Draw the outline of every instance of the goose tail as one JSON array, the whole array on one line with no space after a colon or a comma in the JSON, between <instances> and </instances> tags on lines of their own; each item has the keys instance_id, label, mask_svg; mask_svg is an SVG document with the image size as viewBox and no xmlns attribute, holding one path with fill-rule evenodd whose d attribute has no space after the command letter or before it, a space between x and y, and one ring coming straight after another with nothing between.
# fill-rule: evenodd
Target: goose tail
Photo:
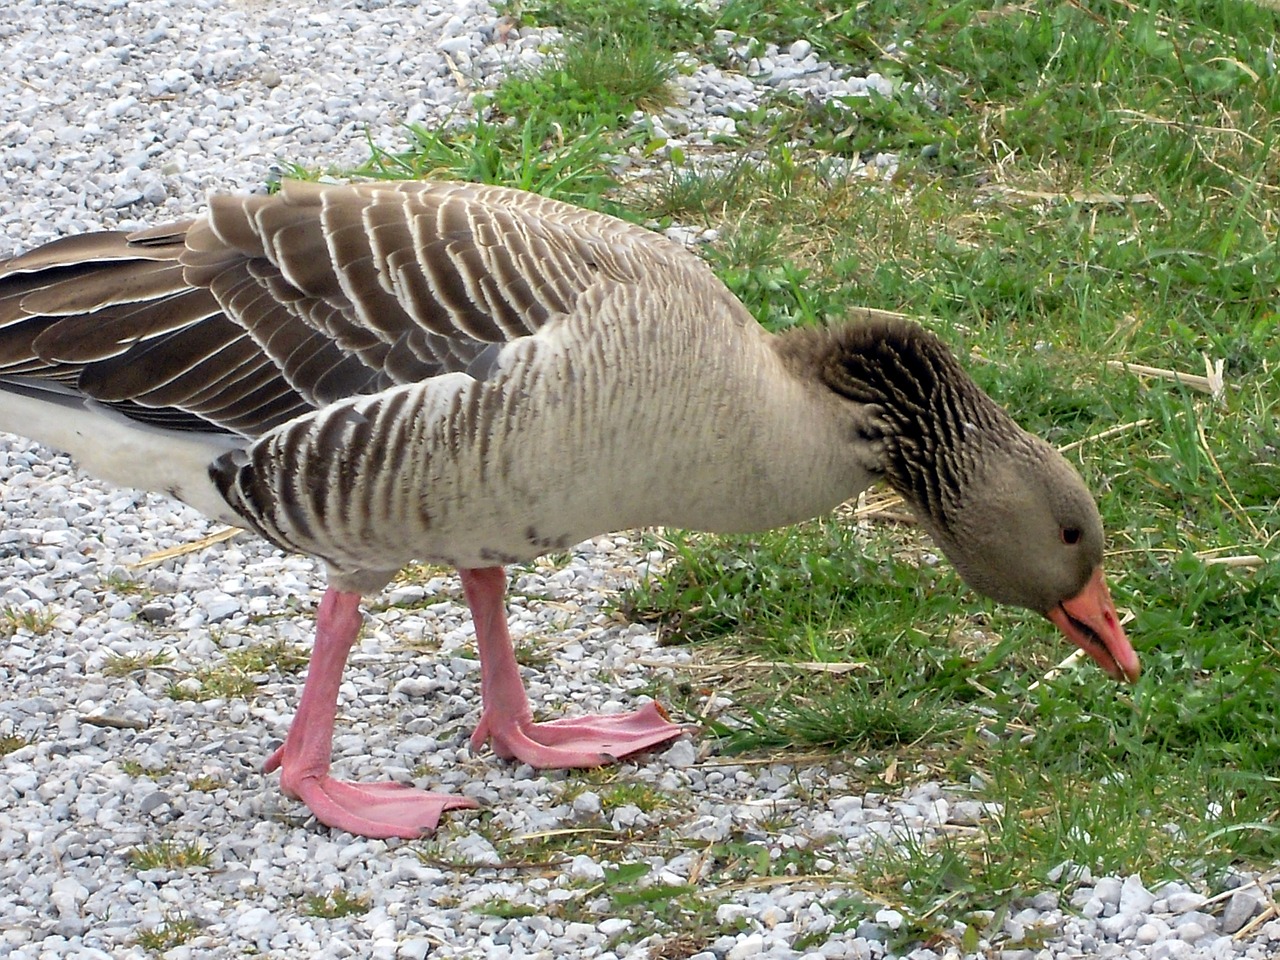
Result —
<instances>
[{"instance_id":1,"label":"goose tail","mask_svg":"<svg viewBox=\"0 0 1280 960\"><path fill-rule=\"evenodd\" d=\"M0 430L21 435L68 454L90 475L117 485L171 495L208 516L233 525L243 525L219 493L208 471L212 461L226 452L246 446L247 440L229 433L174 430L129 419L113 409L50 383L37 385L9 380L0 392Z\"/></svg>"}]
</instances>

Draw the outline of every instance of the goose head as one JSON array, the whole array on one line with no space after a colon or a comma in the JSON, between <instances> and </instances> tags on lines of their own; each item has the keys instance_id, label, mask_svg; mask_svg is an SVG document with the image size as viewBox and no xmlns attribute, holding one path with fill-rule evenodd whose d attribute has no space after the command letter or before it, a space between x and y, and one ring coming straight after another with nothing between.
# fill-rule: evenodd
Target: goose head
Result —
<instances>
[{"instance_id":1,"label":"goose head","mask_svg":"<svg viewBox=\"0 0 1280 960\"><path fill-rule=\"evenodd\" d=\"M983 454L981 464L962 487L958 499L940 516L919 512L922 522L969 587L997 601L1031 610L1045 616L1113 678L1135 682L1140 672L1139 661L1119 622L1103 573L1104 532L1096 504L1076 471L1056 450L1037 438L1023 433L1014 445L1001 444Z\"/></svg>"},{"instance_id":2,"label":"goose head","mask_svg":"<svg viewBox=\"0 0 1280 960\"><path fill-rule=\"evenodd\" d=\"M838 326L823 346L815 346L820 379L836 394L855 404L856 433L878 473L901 495L969 586L998 601L1043 614L1111 676L1133 682L1139 675L1138 659L1119 622L1102 571L1104 535L1096 504L1076 470L1056 449L1019 427L968 375L943 342L920 326L891 319Z\"/></svg>"}]
</instances>

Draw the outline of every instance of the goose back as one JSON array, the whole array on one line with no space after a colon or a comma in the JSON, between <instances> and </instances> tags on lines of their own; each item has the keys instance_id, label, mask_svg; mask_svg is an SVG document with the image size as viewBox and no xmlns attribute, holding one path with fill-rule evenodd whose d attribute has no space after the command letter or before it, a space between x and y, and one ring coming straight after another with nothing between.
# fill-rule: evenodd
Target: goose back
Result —
<instances>
[{"instance_id":1,"label":"goose back","mask_svg":"<svg viewBox=\"0 0 1280 960\"><path fill-rule=\"evenodd\" d=\"M453 372L483 376L500 346L572 311L584 291L601 278L625 281L658 273L683 252L643 228L521 191L461 183L321 185L290 181L273 196L216 195L205 218L128 234L107 232L63 239L0 265L0 375L60 379L142 421L148 409L183 408L190 429L228 430L250 438L327 403Z\"/></svg>"}]
</instances>

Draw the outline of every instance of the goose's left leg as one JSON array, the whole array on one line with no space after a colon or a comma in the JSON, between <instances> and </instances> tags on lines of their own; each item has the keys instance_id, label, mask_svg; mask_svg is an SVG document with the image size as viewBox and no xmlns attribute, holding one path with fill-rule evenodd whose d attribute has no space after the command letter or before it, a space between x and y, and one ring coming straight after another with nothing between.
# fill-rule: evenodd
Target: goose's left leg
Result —
<instances>
[{"instance_id":1,"label":"goose's left leg","mask_svg":"<svg viewBox=\"0 0 1280 960\"><path fill-rule=\"evenodd\" d=\"M569 718L535 724L509 636L505 605L506 575L501 567L461 570L460 574L475 624L481 671L483 708L481 719L471 739L472 750L478 750L487 740L492 742L495 753L506 759L516 759L538 768L597 767L678 737L686 728L669 721L657 703L651 703L632 713Z\"/></svg>"},{"instance_id":2,"label":"goose's left leg","mask_svg":"<svg viewBox=\"0 0 1280 960\"><path fill-rule=\"evenodd\" d=\"M478 806L472 799L458 795L426 793L397 782L361 783L338 780L329 775L338 694L345 663L361 627L360 594L327 589L317 613L316 639L301 700L283 745L270 756L263 767L268 774L279 767L283 793L304 802L323 824L368 838L416 838L435 829L443 811Z\"/></svg>"}]
</instances>

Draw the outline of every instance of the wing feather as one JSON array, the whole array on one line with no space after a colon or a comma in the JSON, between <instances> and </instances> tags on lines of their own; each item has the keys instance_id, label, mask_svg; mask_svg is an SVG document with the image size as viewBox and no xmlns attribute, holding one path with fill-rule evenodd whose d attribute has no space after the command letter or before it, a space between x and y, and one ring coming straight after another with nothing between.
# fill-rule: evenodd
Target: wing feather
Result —
<instances>
[{"instance_id":1,"label":"wing feather","mask_svg":"<svg viewBox=\"0 0 1280 960\"><path fill-rule=\"evenodd\" d=\"M587 290L603 282L637 283L657 271L689 268L689 254L640 227L521 191L475 184L414 182L345 186L287 182L276 196L214 196L204 217L129 234L105 233L66 238L0 264L0 376L75 384L85 395L149 422L257 436L280 423L343 399L461 371L480 379L493 373L501 346L534 333L575 310Z\"/></svg>"}]
</instances>

